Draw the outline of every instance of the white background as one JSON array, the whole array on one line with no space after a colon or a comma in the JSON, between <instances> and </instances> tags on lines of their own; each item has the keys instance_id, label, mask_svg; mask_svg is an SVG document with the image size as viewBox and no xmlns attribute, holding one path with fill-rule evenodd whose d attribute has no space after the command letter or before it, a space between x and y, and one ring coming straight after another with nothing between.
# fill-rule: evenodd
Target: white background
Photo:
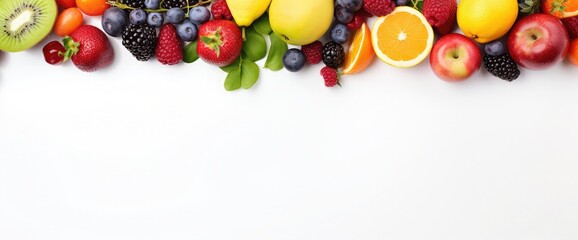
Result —
<instances>
[{"instance_id":1,"label":"white background","mask_svg":"<svg viewBox=\"0 0 578 240\"><path fill-rule=\"evenodd\" d=\"M578 233L578 69L566 62L544 72L524 70L519 80L509 83L481 71L464 83L449 84L436 79L427 62L410 69L395 69L376 60L363 74L343 77L343 88L326 89L318 73L322 65L306 67L301 73L263 71L259 82L249 91L226 92L223 88L225 73L200 61L191 65L163 66L156 61L138 62L114 39L116 58L113 65L97 73L82 73L70 63L55 67L44 63L39 47L20 53L2 54L0 58L0 240L144 240L301 239L362 240L394 239L487 240L537 239L576 240Z\"/></svg>"}]
</instances>

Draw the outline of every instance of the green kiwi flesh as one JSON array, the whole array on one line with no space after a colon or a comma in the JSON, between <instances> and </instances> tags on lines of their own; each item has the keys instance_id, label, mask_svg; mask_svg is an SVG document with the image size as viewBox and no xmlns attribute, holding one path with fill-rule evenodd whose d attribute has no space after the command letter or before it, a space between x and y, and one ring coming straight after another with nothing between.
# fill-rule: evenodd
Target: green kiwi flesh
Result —
<instances>
[{"instance_id":1,"label":"green kiwi flesh","mask_svg":"<svg viewBox=\"0 0 578 240\"><path fill-rule=\"evenodd\" d=\"M0 49L9 52L16 52L25 50L34 46L44 39L51 31L57 15L57 6L55 0L0 0Z\"/></svg>"}]
</instances>

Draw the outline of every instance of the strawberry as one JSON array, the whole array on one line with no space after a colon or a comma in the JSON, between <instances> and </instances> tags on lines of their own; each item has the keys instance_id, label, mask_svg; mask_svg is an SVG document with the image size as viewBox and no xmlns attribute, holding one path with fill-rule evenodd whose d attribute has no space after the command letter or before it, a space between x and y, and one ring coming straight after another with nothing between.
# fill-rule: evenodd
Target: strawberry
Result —
<instances>
[{"instance_id":1,"label":"strawberry","mask_svg":"<svg viewBox=\"0 0 578 240\"><path fill-rule=\"evenodd\" d=\"M79 69L86 72L94 72L111 64L114 58L114 53L109 40L103 31L98 28L91 25L83 25L76 29L70 36L63 39L64 46L66 50L64 54L64 61L71 59L74 65Z\"/></svg>"},{"instance_id":2,"label":"strawberry","mask_svg":"<svg viewBox=\"0 0 578 240\"><path fill-rule=\"evenodd\" d=\"M232 64L240 56L243 42L242 34L238 26L233 21L225 20L212 20L201 25L198 32L199 36L199 40L197 46L197 52L200 58L206 62L218 66L226 66Z\"/></svg>"},{"instance_id":3,"label":"strawberry","mask_svg":"<svg viewBox=\"0 0 578 240\"><path fill-rule=\"evenodd\" d=\"M176 29L172 24L164 24L161 28L159 33L158 40L155 53L158 61L166 65L173 65L179 63L183 57L182 46L177 34Z\"/></svg>"},{"instance_id":4,"label":"strawberry","mask_svg":"<svg viewBox=\"0 0 578 240\"><path fill-rule=\"evenodd\" d=\"M429 23L436 31L442 35L444 35L452 32L456 22L457 4L456 0L425 0L423 6L423 14Z\"/></svg>"}]
</instances>

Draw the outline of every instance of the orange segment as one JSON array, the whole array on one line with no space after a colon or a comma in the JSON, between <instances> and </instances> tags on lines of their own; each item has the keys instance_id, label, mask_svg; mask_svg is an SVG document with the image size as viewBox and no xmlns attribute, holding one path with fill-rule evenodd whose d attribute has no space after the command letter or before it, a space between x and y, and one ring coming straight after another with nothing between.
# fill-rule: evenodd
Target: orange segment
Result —
<instances>
[{"instance_id":1,"label":"orange segment","mask_svg":"<svg viewBox=\"0 0 578 240\"><path fill-rule=\"evenodd\" d=\"M376 55L384 62L396 67L409 67L417 65L427 57L433 45L433 40L434 36L432 28L422 14L418 11L410 7L405 6L398 7L390 14L377 19L371 31L372 44Z\"/></svg>"},{"instance_id":2,"label":"orange segment","mask_svg":"<svg viewBox=\"0 0 578 240\"><path fill-rule=\"evenodd\" d=\"M374 52L371 40L371 33L369 28L364 22L359 30L356 31L352 41L345 59L344 71L342 72L345 74L352 74L360 72L367 68L374 58Z\"/></svg>"}]
</instances>

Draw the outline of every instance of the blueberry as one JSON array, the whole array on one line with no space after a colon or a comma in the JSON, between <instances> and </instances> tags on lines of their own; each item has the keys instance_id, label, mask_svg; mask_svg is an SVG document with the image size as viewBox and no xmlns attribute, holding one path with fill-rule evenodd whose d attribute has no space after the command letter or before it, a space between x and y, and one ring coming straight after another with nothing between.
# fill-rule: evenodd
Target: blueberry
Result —
<instances>
[{"instance_id":1,"label":"blueberry","mask_svg":"<svg viewBox=\"0 0 578 240\"><path fill-rule=\"evenodd\" d=\"M102 28L107 34L113 37L117 37L121 35L123 31L128 24L129 20L126 12L116 7L109 7L104 13L101 19Z\"/></svg>"},{"instance_id":2,"label":"blueberry","mask_svg":"<svg viewBox=\"0 0 578 240\"><path fill-rule=\"evenodd\" d=\"M348 10L340 5L336 5L335 10L335 16L338 21L342 23L346 24L352 21L354 17L354 13Z\"/></svg>"},{"instance_id":3,"label":"blueberry","mask_svg":"<svg viewBox=\"0 0 578 240\"><path fill-rule=\"evenodd\" d=\"M163 22L163 16L161 13L157 12L151 12L153 13L149 13L147 17L147 23L150 27L157 28L162 26Z\"/></svg>"},{"instance_id":4,"label":"blueberry","mask_svg":"<svg viewBox=\"0 0 578 240\"><path fill-rule=\"evenodd\" d=\"M192 8L189 13L189 18L191 21L192 22L198 25L202 24L210 20L211 15L209 10L206 7L202 6L198 6L193 8Z\"/></svg>"},{"instance_id":5,"label":"blueberry","mask_svg":"<svg viewBox=\"0 0 578 240\"><path fill-rule=\"evenodd\" d=\"M408 0L396 0L396 5L399 6L403 6L407 5Z\"/></svg>"},{"instance_id":6,"label":"blueberry","mask_svg":"<svg viewBox=\"0 0 578 240\"><path fill-rule=\"evenodd\" d=\"M174 7L172 8L171 8L167 11L165 16L166 20L168 23L177 24L181 23L184 19L185 17L185 13L183 9L175 7Z\"/></svg>"},{"instance_id":7,"label":"blueberry","mask_svg":"<svg viewBox=\"0 0 578 240\"><path fill-rule=\"evenodd\" d=\"M141 25L147 22L147 15L145 11L142 9L133 9L129 14L129 18L131 23L135 25Z\"/></svg>"},{"instance_id":8,"label":"blueberry","mask_svg":"<svg viewBox=\"0 0 578 240\"><path fill-rule=\"evenodd\" d=\"M331 31L331 36L332 40L340 44L344 44L345 43L349 40L350 36L350 31L346 26L346 25L339 23L334 26Z\"/></svg>"},{"instance_id":9,"label":"blueberry","mask_svg":"<svg viewBox=\"0 0 578 240\"><path fill-rule=\"evenodd\" d=\"M147 9L149 9L154 10L159 8L160 4L160 0L144 0L144 4Z\"/></svg>"},{"instance_id":10,"label":"blueberry","mask_svg":"<svg viewBox=\"0 0 578 240\"><path fill-rule=\"evenodd\" d=\"M194 41L197 37L197 33L198 31L197 26L188 19L185 19L182 23L177 25L177 33L181 40L191 42L189 41Z\"/></svg>"},{"instance_id":11,"label":"blueberry","mask_svg":"<svg viewBox=\"0 0 578 240\"><path fill-rule=\"evenodd\" d=\"M504 44L500 41L493 41L488 43L484 46L484 48L485 52L490 55L494 56L498 56L505 52L505 48Z\"/></svg>"},{"instance_id":12,"label":"blueberry","mask_svg":"<svg viewBox=\"0 0 578 240\"><path fill-rule=\"evenodd\" d=\"M285 68L289 71L293 72L297 72L302 69L306 62L304 53L300 50L296 48L292 48L285 52L283 56L283 64Z\"/></svg>"},{"instance_id":13,"label":"blueberry","mask_svg":"<svg viewBox=\"0 0 578 240\"><path fill-rule=\"evenodd\" d=\"M363 0L338 0L337 3L345 8L351 12L353 12L357 11L361 9L363 5Z\"/></svg>"}]
</instances>

